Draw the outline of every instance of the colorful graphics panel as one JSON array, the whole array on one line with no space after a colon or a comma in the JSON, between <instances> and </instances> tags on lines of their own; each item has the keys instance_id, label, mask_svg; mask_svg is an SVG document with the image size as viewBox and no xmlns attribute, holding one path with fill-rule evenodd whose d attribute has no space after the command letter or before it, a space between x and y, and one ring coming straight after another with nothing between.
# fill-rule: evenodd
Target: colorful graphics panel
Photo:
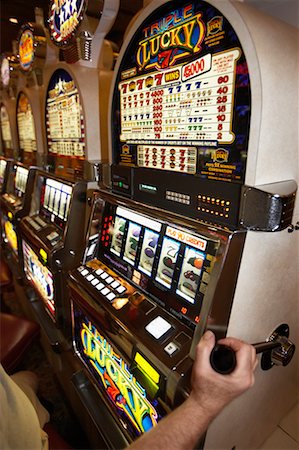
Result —
<instances>
[{"instance_id":1,"label":"colorful graphics panel","mask_svg":"<svg viewBox=\"0 0 299 450\"><path fill-rule=\"evenodd\" d=\"M17 237L15 230L15 229L12 223L8 218L4 216L2 221L3 225L3 232L5 241L6 241L14 252L16 255L18 250Z\"/></svg>"},{"instance_id":2,"label":"colorful graphics panel","mask_svg":"<svg viewBox=\"0 0 299 450\"><path fill-rule=\"evenodd\" d=\"M69 44L72 38L80 24L86 7L86 0L65 0L61 2L56 0L52 0L50 4L49 24L51 36L53 40L56 45L65 45Z\"/></svg>"},{"instance_id":3,"label":"colorful graphics panel","mask_svg":"<svg viewBox=\"0 0 299 450\"><path fill-rule=\"evenodd\" d=\"M227 180L239 183L244 181L251 109L250 84L247 63L241 44L233 28L219 10L203 1L184 1L179 3L171 1L155 10L142 24L136 32L123 55L118 71L114 94L113 108L114 162L118 164L179 172L216 180Z\"/></svg>"},{"instance_id":4,"label":"colorful graphics panel","mask_svg":"<svg viewBox=\"0 0 299 450\"><path fill-rule=\"evenodd\" d=\"M150 398L147 392L134 376L126 362L117 352L113 345L102 333L95 323L91 320L75 305L73 305L74 335L74 342L76 350L79 355L96 381L99 388L106 396L112 407L120 419L120 426L124 427L134 438L149 430L156 425L158 421L165 413L156 400Z\"/></svg>"},{"instance_id":5,"label":"colorful graphics panel","mask_svg":"<svg viewBox=\"0 0 299 450\"><path fill-rule=\"evenodd\" d=\"M32 32L28 29L26 29L21 35L19 41L19 58L20 64L22 69L26 71L30 70L34 61L35 54L34 51L34 37Z\"/></svg>"},{"instance_id":6,"label":"colorful graphics panel","mask_svg":"<svg viewBox=\"0 0 299 450\"><path fill-rule=\"evenodd\" d=\"M24 262L24 267L27 278L31 281L41 297L47 309L47 310L54 319L55 316L54 287L53 282L53 276L49 269L41 263L37 255L27 243L24 240L22 243L23 248Z\"/></svg>"}]
</instances>

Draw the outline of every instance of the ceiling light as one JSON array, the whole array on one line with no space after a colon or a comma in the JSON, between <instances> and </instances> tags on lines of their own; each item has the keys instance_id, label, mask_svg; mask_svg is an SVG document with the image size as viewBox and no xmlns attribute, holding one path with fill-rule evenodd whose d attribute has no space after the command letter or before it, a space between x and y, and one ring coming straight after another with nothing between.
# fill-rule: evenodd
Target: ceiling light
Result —
<instances>
[{"instance_id":1,"label":"ceiling light","mask_svg":"<svg viewBox=\"0 0 299 450\"><path fill-rule=\"evenodd\" d=\"M11 23L18 24L18 19L16 18L11 17L10 19L9 17L9 20Z\"/></svg>"}]
</instances>

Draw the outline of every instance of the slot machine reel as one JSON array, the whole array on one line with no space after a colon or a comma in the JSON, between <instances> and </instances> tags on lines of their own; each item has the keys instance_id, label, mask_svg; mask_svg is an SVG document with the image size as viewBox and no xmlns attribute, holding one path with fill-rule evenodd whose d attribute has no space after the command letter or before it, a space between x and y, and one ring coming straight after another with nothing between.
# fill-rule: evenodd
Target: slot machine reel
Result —
<instances>
[{"instance_id":1,"label":"slot machine reel","mask_svg":"<svg viewBox=\"0 0 299 450\"><path fill-rule=\"evenodd\" d=\"M274 365L283 366L288 365L292 359L295 351L295 344L288 339L289 335L289 328L287 324L282 324L277 327L265 342L263 342L252 344L255 349L257 354L262 353L261 364L262 370L270 370ZM210 360L211 365L216 372L226 375L232 373L236 366L236 359L235 352L230 347L217 343L211 353Z\"/></svg>"}]
</instances>

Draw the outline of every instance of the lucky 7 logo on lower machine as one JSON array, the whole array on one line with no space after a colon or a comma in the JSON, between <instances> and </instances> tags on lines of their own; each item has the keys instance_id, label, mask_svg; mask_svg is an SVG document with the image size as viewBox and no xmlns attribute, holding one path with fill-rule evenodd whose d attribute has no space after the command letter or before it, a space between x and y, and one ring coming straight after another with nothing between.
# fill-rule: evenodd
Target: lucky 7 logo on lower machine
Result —
<instances>
[{"instance_id":1,"label":"lucky 7 logo on lower machine","mask_svg":"<svg viewBox=\"0 0 299 450\"><path fill-rule=\"evenodd\" d=\"M131 373L123 359L116 353L111 345L98 331L95 326L90 323L81 323L81 342L83 345L85 355L88 359L89 363L93 366L100 378L100 381L107 394L119 410L123 412L133 425L138 435L148 430L157 424L158 415L157 412L146 397L146 392Z\"/></svg>"}]
</instances>

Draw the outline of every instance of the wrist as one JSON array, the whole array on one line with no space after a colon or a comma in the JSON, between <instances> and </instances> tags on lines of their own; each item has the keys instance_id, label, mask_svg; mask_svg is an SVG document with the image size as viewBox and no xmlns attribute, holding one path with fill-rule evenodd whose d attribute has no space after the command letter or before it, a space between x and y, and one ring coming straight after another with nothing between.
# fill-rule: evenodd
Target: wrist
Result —
<instances>
[{"instance_id":1,"label":"wrist","mask_svg":"<svg viewBox=\"0 0 299 450\"><path fill-rule=\"evenodd\" d=\"M205 395L195 395L192 391L187 400L189 408L193 411L192 414L196 416L204 417L208 424L209 425L214 419L222 410L225 407L222 403L210 396L207 399Z\"/></svg>"}]
</instances>

